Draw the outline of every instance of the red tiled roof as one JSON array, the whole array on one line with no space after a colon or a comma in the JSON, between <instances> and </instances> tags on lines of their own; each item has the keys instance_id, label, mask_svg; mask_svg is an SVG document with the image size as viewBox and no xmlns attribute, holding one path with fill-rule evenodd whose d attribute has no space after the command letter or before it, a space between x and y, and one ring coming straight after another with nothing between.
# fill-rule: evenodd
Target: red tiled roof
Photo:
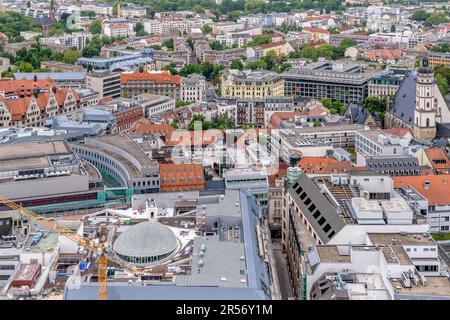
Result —
<instances>
[{"instance_id":1,"label":"red tiled roof","mask_svg":"<svg viewBox=\"0 0 450 320\"><path fill-rule=\"evenodd\" d=\"M320 173L327 174L337 172L344 172L353 169L349 161L339 161L333 158L315 157L304 157L299 161L298 166L301 167L304 172L309 173Z\"/></svg>"},{"instance_id":2,"label":"red tiled roof","mask_svg":"<svg viewBox=\"0 0 450 320\"><path fill-rule=\"evenodd\" d=\"M182 77L178 75L172 75L167 71L165 70L161 72L147 72L149 71L140 72L137 70L133 72L125 72L121 74L120 78L121 84L125 84L129 81L150 80L154 81L157 84L164 84L168 83L173 84L180 85Z\"/></svg>"},{"instance_id":3,"label":"red tiled roof","mask_svg":"<svg viewBox=\"0 0 450 320\"><path fill-rule=\"evenodd\" d=\"M394 135L398 137L403 137L409 133L411 136L412 134L412 133L411 129L407 128L392 128L390 129L383 129L382 131L386 133Z\"/></svg>"},{"instance_id":4,"label":"red tiled roof","mask_svg":"<svg viewBox=\"0 0 450 320\"><path fill-rule=\"evenodd\" d=\"M44 89L49 90L53 87L57 87L57 83L53 80L48 78L46 79L37 79L37 81L24 79L25 80L10 80L12 79L4 80L0 80L0 91L2 91L6 94L25 92L31 93L34 89L40 88Z\"/></svg>"},{"instance_id":5,"label":"red tiled roof","mask_svg":"<svg viewBox=\"0 0 450 320\"><path fill-rule=\"evenodd\" d=\"M162 191L172 191L173 187L177 192L181 188L183 192L187 189L191 190L193 189L197 190L200 186L203 190L205 181L203 173L203 169L201 164L167 164L161 163L159 167L160 171L160 185Z\"/></svg>"},{"instance_id":6,"label":"red tiled roof","mask_svg":"<svg viewBox=\"0 0 450 320\"><path fill-rule=\"evenodd\" d=\"M306 27L301 30L305 32L315 33L330 34L330 31L323 29L310 27Z\"/></svg>"},{"instance_id":7,"label":"red tiled roof","mask_svg":"<svg viewBox=\"0 0 450 320\"><path fill-rule=\"evenodd\" d=\"M166 136L170 135L175 129L170 125L169 124L151 123L148 119L144 118L138 120L130 129L129 131L132 132L144 134L153 134L157 133Z\"/></svg>"},{"instance_id":8,"label":"red tiled roof","mask_svg":"<svg viewBox=\"0 0 450 320\"><path fill-rule=\"evenodd\" d=\"M255 48L265 49L280 46L284 45L288 42L284 41L280 41L276 42L271 42L271 43L256 45L252 47Z\"/></svg>"},{"instance_id":9,"label":"red tiled roof","mask_svg":"<svg viewBox=\"0 0 450 320\"><path fill-rule=\"evenodd\" d=\"M432 165L434 169L439 169L441 170L450 169L450 161L446 153L443 148L429 148L425 150L425 152ZM433 161L446 161L443 163L436 163Z\"/></svg>"},{"instance_id":10,"label":"red tiled roof","mask_svg":"<svg viewBox=\"0 0 450 320\"><path fill-rule=\"evenodd\" d=\"M444 175L413 176L397 176L393 177L394 184L394 188L400 188L408 186L412 187L428 199L428 205L450 205L450 177L449 173ZM429 182L429 187L425 189L425 181Z\"/></svg>"},{"instance_id":11,"label":"red tiled roof","mask_svg":"<svg viewBox=\"0 0 450 320\"><path fill-rule=\"evenodd\" d=\"M274 112L271 117L269 123L269 125L273 128L279 128L281 124L282 121L287 120L294 120L295 118L295 116L299 116L303 114L299 112L284 111L286 112Z\"/></svg>"}]
</instances>

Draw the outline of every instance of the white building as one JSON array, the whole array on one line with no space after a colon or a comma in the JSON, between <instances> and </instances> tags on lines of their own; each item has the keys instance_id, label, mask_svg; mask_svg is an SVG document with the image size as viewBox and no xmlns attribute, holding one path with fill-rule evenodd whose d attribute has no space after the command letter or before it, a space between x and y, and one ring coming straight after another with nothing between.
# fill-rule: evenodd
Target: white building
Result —
<instances>
[{"instance_id":1,"label":"white building","mask_svg":"<svg viewBox=\"0 0 450 320\"><path fill-rule=\"evenodd\" d=\"M192 74L187 77L181 80L180 97L180 101L201 101L205 98L206 94L206 81L205 77L197 74Z\"/></svg>"},{"instance_id":2,"label":"white building","mask_svg":"<svg viewBox=\"0 0 450 320\"><path fill-rule=\"evenodd\" d=\"M107 19L102 22L102 33L107 36L119 36L128 37L133 36L135 35L133 22L130 21L125 19Z\"/></svg>"},{"instance_id":3,"label":"white building","mask_svg":"<svg viewBox=\"0 0 450 320\"><path fill-rule=\"evenodd\" d=\"M156 20L147 20L143 22L144 30L146 32L149 34L160 34L162 31L162 25L160 21Z\"/></svg>"},{"instance_id":4,"label":"white building","mask_svg":"<svg viewBox=\"0 0 450 320\"><path fill-rule=\"evenodd\" d=\"M161 113L175 109L175 99L167 96L144 93L137 96L137 103L142 107L145 117L148 118Z\"/></svg>"},{"instance_id":5,"label":"white building","mask_svg":"<svg viewBox=\"0 0 450 320\"><path fill-rule=\"evenodd\" d=\"M42 44L49 44L64 45L77 48L77 50L82 51L85 46L86 46L87 40L92 38L92 34L88 32L77 32L70 34L66 34L62 36L48 37L40 38L39 41Z\"/></svg>"},{"instance_id":6,"label":"white building","mask_svg":"<svg viewBox=\"0 0 450 320\"><path fill-rule=\"evenodd\" d=\"M120 17L125 17L129 18L136 17L142 17L146 15L146 9L145 7L129 5L128 6L120 8Z\"/></svg>"},{"instance_id":7,"label":"white building","mask_svg":"<svg viewBox=\"0 0 450 320\"><path fill-rule=\"evenodd\" d=\"M357 153L357 166L366 166L366 158L372 156L378 156L407 155L409 151L409 147L411 140L410 138L400 138L394 135L385 133L378 129L370 130L360 131L356 133L355 150Z\"/></svg>"}]
</instances>

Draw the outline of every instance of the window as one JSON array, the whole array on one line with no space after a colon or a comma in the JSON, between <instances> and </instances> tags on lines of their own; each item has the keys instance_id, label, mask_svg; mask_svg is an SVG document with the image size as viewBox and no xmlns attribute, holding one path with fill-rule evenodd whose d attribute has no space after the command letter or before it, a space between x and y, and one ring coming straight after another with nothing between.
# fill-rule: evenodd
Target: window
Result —
<instances>
[{"instance_id":1,"label":"window","mask_svg":"<svg viewBox=\"0 0 450 320\"><path fill-rule=\"evenodd\" d=\"M309 205L311 203L311 199L309 198L307 198L304 202L305 205Z\"/></svg>"},{"instance_id":2,"label":"window","mask_svg":"<svg viewBox=\"0 0 450 320\"><path fill-rule=\"evenodd\" d=\"M323 230L326 234L331 228L331 226L327 223L325 227L324 226Z\"/></svg>"},{"instance_id":3,"label":"window","mask_svg":"<svg viewBox=\"0 0 450 320\"><path fill-rule=\"evenodd\" d=\"M325 222L326 221L324 217L321 217L321 218L318 222L318 223L321 227ZM328 223L327 226L329 226Z\"/></svg>"},{"instance_id":4,"label":"window","mask_svg":"<svg viewBox=\"0 0 450 320\"><path fill-rule=\"evenodd\" d=\"M318 219L318 218L321 214L321 213L318 209L313 215L314 218L317 219Z\"/></svg>"},{"instance_id":5,"label":"window","mask_svg":"<svg viewBox=\"0 0 450 320\"><path fill-rule=\"evenodd\" d=\"M315 212L314 211L316 208L317 207L313 204L311 204L310 208L309 206L309 211L311 212Z\"/></svg>"}]
</instances>

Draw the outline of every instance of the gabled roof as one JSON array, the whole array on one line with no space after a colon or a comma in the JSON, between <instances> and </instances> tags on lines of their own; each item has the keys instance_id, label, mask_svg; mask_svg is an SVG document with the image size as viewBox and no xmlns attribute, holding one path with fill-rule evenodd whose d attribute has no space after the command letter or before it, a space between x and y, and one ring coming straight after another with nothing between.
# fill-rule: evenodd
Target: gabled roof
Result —
<instances>
[{"instance_id":1,"label":"gabled roof","mask_svg":"<svg viewBox=\"0 0 450 320\"><path fill-rule=\"evenodd\" d=\"M414 176L402 176L392 177L394 184L394 188L400 188L408 186L411 186L426 198L428 199L428 205L450 205L450 174L446 174L444 175ZM429 182L426 185L425 182Z\"/></svg>"},{"instance_id":2,"label":"gabled roof","mask_svg":"<svg viewBox=\"0 0 450 320\"><path fill-rule=\"evenodd\" d=\"M444 150L444 148L429 148L425 150L425 152L432 165L434 169L450 169L450 161L448 157L448 156ZM437 160L445 161L445 163L436 163Z\"/></svg>"},{"instance_id":3,"label":"gabled roof","mask_svg":"<svg viewBox=\"0 0 450 320\"><path fill-rule=\"evenodd\" d=\"M299 161L298 166L302 168L303 172L307 173L316 174L327 174L331 173L344 172L353 169L349 161L339 161L333 158L319 157L304 157Z\"/></svg>"},{"instance_id":4,"label":"gabled roof","mask_svg":"<svg viewBox=\"0 0 450 320\"><path fill-rule=\"evenodd\" d=\"M407 123L413 123L414 119L414 113L416 102L416 77L415 72L409 71L406 75L397 92L394 98L392 105L389 112Z\"/></svg>"},{"instance_id":5,"label":"gabled roof","mask_svg":"<svg viewBox=\"0 0 450 320\"><path fill-rule=\"evenodd\" d=\"M351 114L352 123L360 124L363 125L369 116L372 116L374 120L379 121L379 117L371 113L369 110L358 104L350 103L347 107L344 113L344 117L350 119L350 112Z\"/></svg>"},{"instance_id":6,"label":"gabled roof","mask_svg":"<svg viewBox=\"0 0 450 320\"><path fill-rule=\"evenodd\" d=\"M53 87L57 87L57 83L53 80L49 78L45 79L29 80L23 79L25 80L10 80L12 79L4 80L0 80L0 91L4 91L6 96L7 95L12 93L16 94L17 93L25 92L32 93L36 89L40 88L45 90L49 90Z\"/></svg>"},{"instance_id":7,"label":"gabled roof","mask_svg":"<svg viewBox=\"0 0 450 320\"><path fill-rule=\"evenodd\" d=\"M168 83L178 85L180 85L182 77L178 75L172 75L166 70L159 72L151 72L147 71L141 72L138 70L130 72L122 72L120 78L121 84L125 84L129 81L150 80L154 81L155 84L164 84Z\"/></svg>"},{"instance_id":8,"label":"gabled roof","mask_svg":"<svg viewBox=\"0 0 450 320\"><path fill-rule=\"evenodd\" d=\"M143 118L139 120L130 128L130 130L128 131L132 132L144 134L153 134L157 133L166 136L170 135L175 129L170 125L168 124L155 123L151 123L148 119Z\"/></svg>"},{"instance_id":9,"label":"gabled roof","mask_svg":"<svg viewBox=\"0 0 450 320\"><path fill-rule=\"evenodd\" d=\"M301 174L299 178L288 190L288 191L316 233L321 241L325 244L337 233L344 228L345 222L336 209L320 190L314 182L305 174Z\"/></svg>"}]
</instances>

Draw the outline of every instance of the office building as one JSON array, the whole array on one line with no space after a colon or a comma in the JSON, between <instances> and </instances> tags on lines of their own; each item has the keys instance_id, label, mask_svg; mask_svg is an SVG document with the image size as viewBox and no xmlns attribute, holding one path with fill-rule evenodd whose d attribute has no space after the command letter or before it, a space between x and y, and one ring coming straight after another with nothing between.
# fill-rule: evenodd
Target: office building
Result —
<instances>
[{"instance_id":1,"label":"office building","mask_svg":"<svg viewBox=\"0 0 450 320\"><path fill-rule=\"evenodd\" d=\"M280 75L284 80L284 93L288 96L296 96L309 97L317 99L327 98L333 101L339 101L345 104L352 103L362 103L365 98L368 94L368 83L374 72L364 69L364 65L354 62L339 63L337 62L324 61L307 65L304 68L292 69Z\"/></svg>"},{"instance_id":2,"label":"office building","mask_svg":"<svg viewBox=\"0 0 450 320\"><path fill-rule=\"evenodd\" d=\"M172 76L169 71L145 71L141 68L140 70L129 72L123 72L120 76L120 81L122 94L125 94L129 97L134 97L144 93L147 93L159 95L166 95L176 100L180 100L180 86L182 77L177 75Z\"/></svg>"},{"instance_id":3,"label":"office building","mask_svg":"<svg viewBox=\"0 0 450 320\"><path fill-rule=\"evenodd\" d=\"M86 74L86 84L87 88L91 89L99 93L100 100L102 99L111 97L112 99L119 98L121 95L120 76L120 72L114 72L105 71L101 72L94 72Z\"/></svg>"}]
</instances>

